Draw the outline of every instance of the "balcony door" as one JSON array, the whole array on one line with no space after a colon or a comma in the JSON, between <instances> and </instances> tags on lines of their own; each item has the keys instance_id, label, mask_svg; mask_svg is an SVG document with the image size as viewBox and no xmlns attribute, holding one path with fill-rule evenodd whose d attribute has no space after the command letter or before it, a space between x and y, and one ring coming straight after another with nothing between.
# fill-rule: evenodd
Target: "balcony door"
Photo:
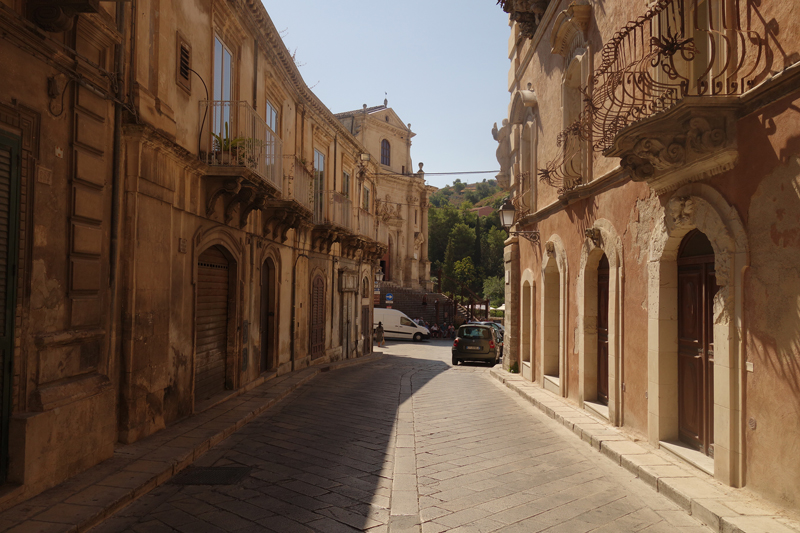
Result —
<instances>
[{"instance_id":1,"label":"balcony door","mask_svg":"<svg viewBox=\"0 0 800 533\"><path fill-rule=\"evenodd\" d=\"M217 36L215 36L214 43L213 89L212 98L216 103L212 108L212 131L215 136L215 143L221 145L214 148L225 151L228 147L224 140L230 139L234 128L231 122L231 113L230 102L232 98L233 72L233 55L230 48Z\"/></svg>"}]
</instances>

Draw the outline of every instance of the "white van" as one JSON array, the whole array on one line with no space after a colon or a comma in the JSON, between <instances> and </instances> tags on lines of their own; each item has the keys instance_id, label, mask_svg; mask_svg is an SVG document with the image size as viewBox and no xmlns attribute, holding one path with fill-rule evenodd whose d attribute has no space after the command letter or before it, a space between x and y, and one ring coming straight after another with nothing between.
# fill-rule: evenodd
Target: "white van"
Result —
<instances>
[{"instance_id":1,"label":"white van","mask_svg":"<svg viewBox=\"0 0 800 533\"><path fill-rule=\"evenodd\" d=\"M428 329L417 324L401 311L394 309L374 308L373 331L377 326L380 321L384 329L384 336L388 339L412 339L415 341L430 338L430 333Z\"/></svg>"}]
</instances>

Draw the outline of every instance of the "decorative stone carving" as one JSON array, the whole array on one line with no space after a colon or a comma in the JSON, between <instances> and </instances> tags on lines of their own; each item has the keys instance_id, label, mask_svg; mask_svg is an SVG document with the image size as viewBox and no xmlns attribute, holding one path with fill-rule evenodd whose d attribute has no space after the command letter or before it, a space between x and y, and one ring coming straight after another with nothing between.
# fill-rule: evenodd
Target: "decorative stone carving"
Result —
<instances>
[{"instance_id":1,"label":"decorative stone carving","mask_svg":"<svg viewBox=\"0 0 800 533\"><path fill-rule=\"evenodd\" d=\"M519 24L521 33L524 37L533 38L541 22L543 16L551 0L497 0L504 11L509 14L509 18Z\"/></svg>"},{"instance_id":2,"label":"decorative stone carving","mask_svg":"<svg viewBox=\"0 0 800 533\"><path fill-rule=\"evenodd\" d=\"M721 97L717 97L711 102L708 97L687 97L683 102L671 110L640 121L624 129L617 135L611 148L604 153L608 156L621 157L621 166L629 171L633 181L645 181L659 194L675 189L686 183L700 180L720 174L733 168L738 154L736 142L736 123L738 104L728 99L720 103Z\"/></svg>"},{"instance_id":3,"label":"decorative stone carving","mask_svg":"<svg viewBox=\"0 0 800 533\"><path fill-rule=\"evenodd\" d=\"M695 201L690 197L674 197L669 200L667 207L668 214L675 227L688 225L694 227L694 221Z\"/></svg>"},{"instance_id":4,"label":"decorative stone carving","mask_svg":"<svg viewBox=\"0 0 800 533\"><path fill-rule=\"evenodd\" d=\"M576 0L565 10L560 13L555 20L551 34L551 39L552 53L568 57L576 46L585 42L592 12L592 7L587 0Z\"/></svg>"},{"instance_id":5,"label":"decorative stone carving","mask_svg":"<svg viewBox=\"0 0 800 533\"><path fill-rule=\"evenodd\" d=\"M502 127L498 130L496 122L494 125L492 131L493 138L499 143L496 153L496 157L500 167L500 172L495 176L501 188L509 191L510 185L510 170L512 162L511 149L511 130L508 120L504 119L502 122Z\"/></svg>"},{"instance_id":6,"label":"decorative stone carving","mask_svg":"<svg viewBox=\"0 0 800 533\"><path fill-rule=\"evenodd\" d=\"M424 236L422 232L415 232L414 247L415 252L419 252L420 249L425 240Z\"/></svg>"},{"instance_id":7,"label":"decorative stone carving","mask_svg":"<svg viewBox=\"0 0 800 533\"><path fill-rule=\"evenodd\" d=\"M555 257L555 244L551 241L549 241L545 243L545 250L548 256L553 257Z\"/></svg>"}]
</instances>

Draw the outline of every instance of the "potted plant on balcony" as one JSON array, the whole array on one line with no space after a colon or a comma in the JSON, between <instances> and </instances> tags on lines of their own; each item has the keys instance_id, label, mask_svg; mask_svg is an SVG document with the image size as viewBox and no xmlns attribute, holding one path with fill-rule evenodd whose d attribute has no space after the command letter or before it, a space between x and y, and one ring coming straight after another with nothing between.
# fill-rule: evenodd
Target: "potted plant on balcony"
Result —
<instances>
[{"instance_id":1,"label":"potted plant on balcony","mask_svg":"<svg viewBox=\"0 0 800 533\"><path fill-rule=\"evenodd\" d=\"M242 159L243 155L240 153L246 142L244 137L231 138L229 131L229 127L228 122L224 122L224 135L212 132L213 141L212 164L223 165L238 165L243 163Z\"/></svg>"}]
</instances>

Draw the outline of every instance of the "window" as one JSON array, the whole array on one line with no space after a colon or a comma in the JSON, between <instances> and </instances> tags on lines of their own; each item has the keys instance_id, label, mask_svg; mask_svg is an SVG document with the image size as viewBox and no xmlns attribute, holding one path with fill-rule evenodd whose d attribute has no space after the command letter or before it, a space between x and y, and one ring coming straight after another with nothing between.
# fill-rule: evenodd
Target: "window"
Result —
<instances>
[{"instance_id":1,"label":"window","mask_svg":"<svg viewBox=\"0 0 800 533\"><path fill-rule=\"evenodd\" d=\"M324 184L325 156L317 150L314 150L314 216L317 221L322 219Z\"/></svg>"},{"instance_id":2,"label":"window","mask_svg":"<svg viewBox=\"0 0 800 533\"><path fill-rule=\"evenodd\" d=\"M384 139L381 143L381 164L388 166L391 164L391 148L388 140Z\"/></svg>"},{"instance_id":3,"label":"window","mask_svg":"<svg viewBox=\"0 0 800 533\"><path fill-rule=\"evenodd\" d=\"M363 196L363 209L367 211L369 211L370 205L370 189L365 186L363 190L364 191Z\"/></svg>"},{"instance_id":4,"label":"window","mask_svg":"<svg viewBox=\"0 0 800 533\"><path fill-rule=\"evenodd\" d=\"M266 105L266 121L268 126L272 131L273 133L278 134L278 119L279 117L278 112L269 100L267 100Z\"/></svg>"},{"instance_id":5,"label":"window","mask_svg":"<svg viewBox=\"0 0 800 533\"><path fill-rule=\"evenodd\" d=\"M177 56L176 81L180 87L190 92L191 92L191 47L182 36L178 32L177 37Z\"/></svg>"},{"instance_id":6,"label":"window","mask_svg":"<svg viewBox=\"0 0 800 533\"><path fill-rule=\"evenodd\" d=\"M232 131L230 104L226 103L232 99L232 53L219 38L215 36L214 52L213 101L223 102L212 107L212 132L221 139L222 145L216 149L224 149L225 140L236 134ZM215 143L220 143L219 139Z\"/></svg>"},{"instance_id":7,"label":"window","mask_svg":"<svg viewBox=\"0 0 800 533\"><path fill-rule=\"evenodd\" d=\"M415 225L418 223L417 210L415 209L414 213Z\"/></svg>"},{"instance_id":8,"label":"window","mask_svg":"<svg viewBox=\"0 0 800 533\"><path fill-rule=\"evenodd\" d=\"M350 196L350 174L346 172L343 172L343 193L345 197L349 198Z\"/></svg>"},{"instance_id":9,"label":"window","mask_svg":"<svg viewBox=\"0 0 800 533\"><path fill-rule=\"evenodd\" d=\"M402 327L403 326L417 326L412 321L407 318L403 317L400 317Z\"/></svg>"}]
</instances>

